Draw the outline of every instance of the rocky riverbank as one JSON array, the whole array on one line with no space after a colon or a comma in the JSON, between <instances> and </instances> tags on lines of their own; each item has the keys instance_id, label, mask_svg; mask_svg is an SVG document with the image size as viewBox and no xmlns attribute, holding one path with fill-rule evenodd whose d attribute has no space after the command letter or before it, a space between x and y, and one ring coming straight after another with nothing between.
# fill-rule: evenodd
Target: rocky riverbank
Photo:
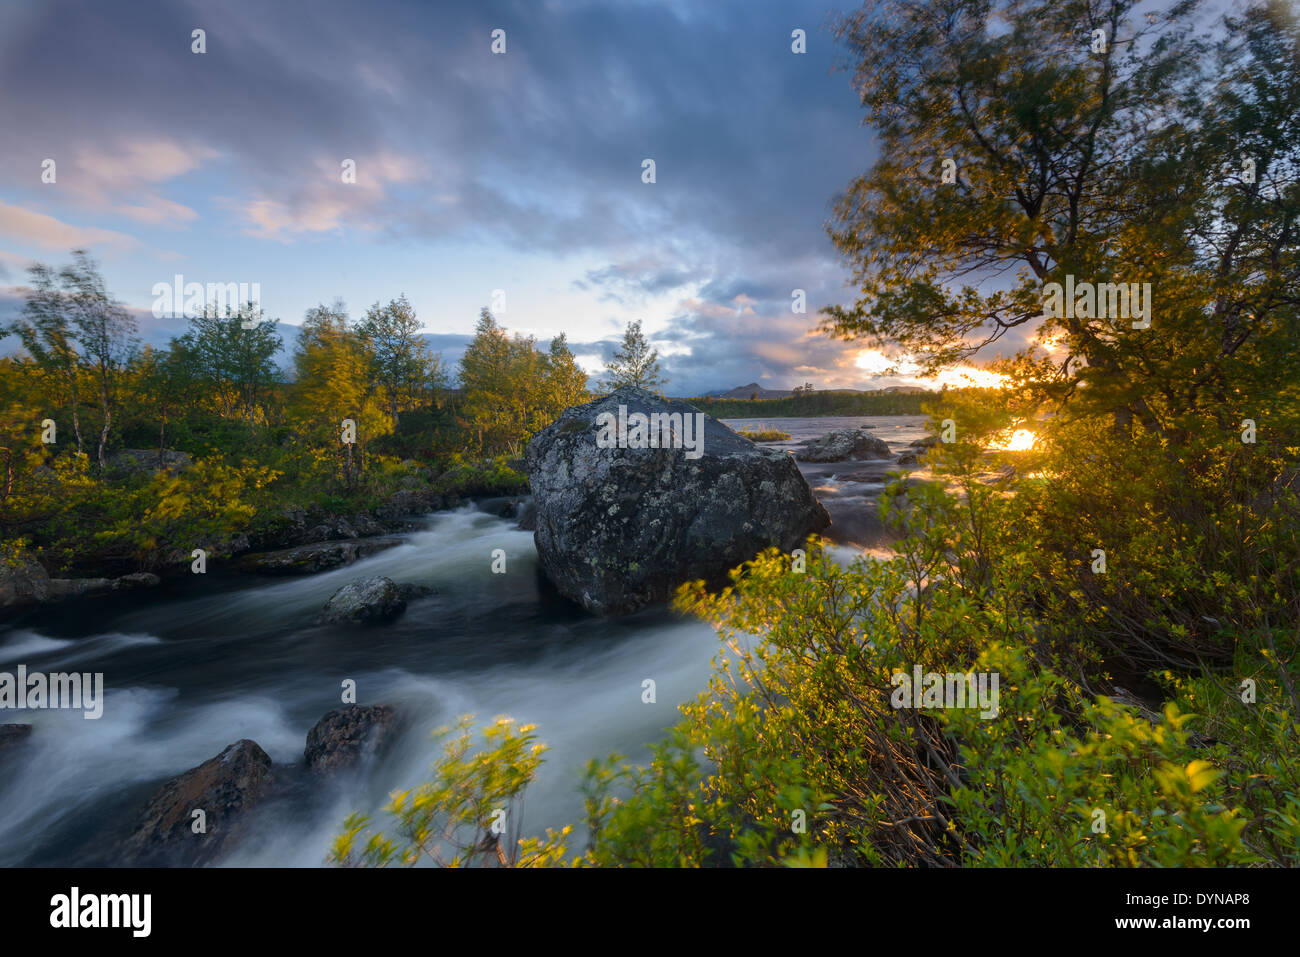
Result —
<instances>
[{"instance_id":1,"label":"rocky riverbank","mask_svg":"<svg viewBox=\"0 0 1300 957\"><path fill-rule=\"evenodd\" d=\"M293 765L275 765L264 749L251 739L240 739L209 760L167 781L153 793L143 808L118 825L117 834L107 841L106 859L124 866L200 866L215 863L239 845L246 835L250 817L259 808L275 800L294 802L312 788L306 777L332 774L352 769L379 753L392 739L399 719L395 708L385 705L365 706L353 704L329 711L307 733L302 761Z\"/></svg>"},{"instance_id":2,"label":"rocky riverbank","mask_svg":"<svg viewBox=\"0 0 1300 957\"><path fill-rule=\"evenodd\" d=\"M205 539L158 553L152 571L138 571L112 577L55 577L38 561L28 556L0 562L0 618L37 606L73 599L97 598L127 591L155 588L168 578L192 573L195 548L205 552L205 573L253 573L278 575L311 574L347 565L376 552L400 543L400 538L385 537L419 528L423 515L467 504L461 496L424 489L401 489L376 508L341 515L318 507L285 510L272 522L250 532L219 539ZM510 512L512 499L495 500L496 515Z\"/></svg>"}]
</instances>

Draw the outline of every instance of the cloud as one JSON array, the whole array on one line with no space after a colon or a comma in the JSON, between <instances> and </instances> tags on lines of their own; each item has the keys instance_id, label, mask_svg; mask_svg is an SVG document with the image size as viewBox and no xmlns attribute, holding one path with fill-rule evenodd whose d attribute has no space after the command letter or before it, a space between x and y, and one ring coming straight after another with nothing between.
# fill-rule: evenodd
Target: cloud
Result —
<instances>
[{"instance_id":1,"label":"cloud","mask_svg":"<svg viewBox=\"0 0 1300 957\"><path fill-rule=\"evenodd\" d=\"M123 249L138 246L138 241L131 236L110 230L70 225L51 216L29 210L0 201L0 235L52 248L92 247L102 245Z\"/></svg>"},{"instance_id":2,"label":"cloud","mask_svg":"<svg viewBox=\"0 0 1300 957\"><path fill-rule=\"evenodd\" d=\"M222 191L251 235L278 240L359 225L395 238L487 237L524 248L645 252L646 243L691 234L700 246L718 245L708 237L796 254L802 245L825 242L821 226L828 196L858 171L866 142L852 91L844 78L828 76L829 42L804 57L790 54L787 39L792 18L816 28L824 14L813 1L774 11L733 0L704 15L671 3L553 5L546 11L510 0L465 4L372 3L363 17L341 0L275 5L239 0L203 13L209 52L195 56L188 47L194 16L184 4L148 0L111 13L91 0L52 0L8 19L0 84L27 92L0 105L0 124L30 132L25 143L0 146L0 173L31 178L30 142L56 157L70 156L85 179L85 197L171 182L218 159L239 189ZM386 155L420 159L439 178L436 187L341 199L309 184L318 164L335 184L341 159ZM148 222L185 222L185 202L170 193L171 207L154 197L121 203L123 213ZM508 54L492 56L490 31L508 26ZM648 156L658 163L658 183L641 183L641 161ZM415 184L390 169L375 172L378 182ZM190 142L176 135L178 121L202 134ZM56 57L72 68L51 72L43 66Z\"/></svg>"},{"instance_id":3,"label":"cloud","mask_svg":"<svg viewBox=\"0 0 1300 957\"><path fill-rule=\"evenodd\" d=\"M75 147L71 163L60 164L57 185L65 188L90 208L100 210L107 209L133 220L153 225L177 225L194 220L198 215L191 207L167 198L150 188L196 170L205 162L220 156L214 149L201 145L189 145L162 135L135 140L121 138L107 143L82 144Z\"/></svg>"},{"instance_id":4,"label":"cloud","mask_svg":"<svg viewBox=\"0 0 1300 957\"><path fill-rule=\"evenodd\" d=\"M251 200L219 199L219 204L235 212L246 224L245 234L288 243L297 235L336 231L347 225L370 230L380 229L384 218L381 214L389 200L391 187L418 181L428 174L418 158L380 152L374 155L342 158L316 157L309 166L310 172L283 200L263 197ZM345 172L351 178L345 182Z\"/></svg>"},{"instance_id":5,"label":"cloud","mask_svg":"<svg viewBox=\"0 0 1300 957\"><path fill-rule=\"evenodd\" d=\"M703 276L700 269L669 261L665 256L646 254L635 259L614 262L598 269L588 270L583 280L574 280L573 287L584 290L601 289L599 298L604 301L611 301L626 305L642 304L647 298L678 290L699 281Z\"/></svg>"},{"instance_id":6,"label":"cloud","mask_svg":"<svg viewBox=\"0 0 1300 957\"><path fill-rule=\"evenodd\" d=\"M874 373L855 364L862 346L811 334L820 306L846 300L845 269L823 229L831 198L871 164L874 148L848 78L831 73L834 43L824 31L822 0L766 5L740 0L643 0L616 5L578 0L494 0L451 5L373 0L362 13L342 0L234 0L202 9L208 53L190 52L195 7L175 0L144 0L114 9L94 0L45 0L0 12L0 88L24 92L0 99L0 129L23 131L0 139L0 182L21 192L0 208L0 234L44 247L135 244L125 232L67 225L72 214L40 205L52 200L147 227L183 227L165 240L166 253L214 273L242 273L248 257L265 257L310 299L283 308L290 315L339 290L314 253L328 250L331 264L352 258L355 243L383 244L400 251L367 281L400 289L409 279L398 270L433 247L454 248L465 273L540 261L552 286L589 296L584 338L611 329L609 339L573 344L583 358L609 357L626 319L642 315L677 389L714 389L751 381L867 388ZM39 186L39 159L59 162L58 187ZM808 54L792 55L788 35L794 24L808 29ZM507 29L508 53L492 55L490 33ZM340 181L344 159L356 160L356 184ZM656 160L656 183L640 180L645 157ZM807 296L807 313L790 312L796 288ZM468 337L443 342L449 357L457 357Z\"/></svg>"},{"instance_id":7,"label":"cloud","mask_svg":"<svg viewBox=\"0 0 1300 957\"><path fill-rule=\"evenodd\" d=\"M34 265L36 261L24 256L0 250L0 281L12 279L24 274L30 266Z\"/></svg>"}]
</instances>

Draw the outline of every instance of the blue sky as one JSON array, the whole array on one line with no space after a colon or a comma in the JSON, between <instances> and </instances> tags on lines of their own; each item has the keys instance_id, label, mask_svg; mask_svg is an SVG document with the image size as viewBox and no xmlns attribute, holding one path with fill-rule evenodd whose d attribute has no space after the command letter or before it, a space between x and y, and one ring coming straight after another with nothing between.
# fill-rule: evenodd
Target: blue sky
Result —
<instances>
[{"instance_id":1,"label":"blue sky","mask_svg":"<svg viewBox=\"0 0 1300 957\"><path fill-rule=\"evenodd\" d=\"M819 3L540 0L420 3L230 0L219 5L145 1L124 3L10 0L0 14L0 310L15 308L31 261L63 264L73 246L86 246L101 262L112 293L140 313L143 338L162 342L184 322L149 315L157 282L258 282L266 314L297 324L308 307L342 297L356 318L372 303L407 294L435 344L453 362L494 289L505 290L503 326L544 340L564 331L588 372L599 372L627 321L640 318L662 355L671 393L687 395L757 381L769 387L874 388L913 380L870 374L885 365L874 351L813 334L818 306L852 300L847 271L823 230L834 195L871 164L874 147L828 28L838 9ZM808 313L790 312L794 288L807 290ZM807 31L807 53L791 52L791 31ZM505 29L506 53L491 53L492 30ZM41 183L43 160L55 159L57 182ZM195 28L206 31L206 54L190 51ZM656 183L641 182L646 157L656 162ZM342 162L356 162L356 183L342 183Z\"/></svg>"}]
</instances>

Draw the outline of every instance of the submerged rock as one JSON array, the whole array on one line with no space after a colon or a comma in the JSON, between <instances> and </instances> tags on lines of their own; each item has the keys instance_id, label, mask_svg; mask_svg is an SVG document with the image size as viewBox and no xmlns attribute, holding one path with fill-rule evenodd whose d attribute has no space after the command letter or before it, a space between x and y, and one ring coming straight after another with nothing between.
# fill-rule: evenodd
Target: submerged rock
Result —
<instances>
[{"instance_id":1,"label":"submerged rock","mask_svg":"<svg viewBox=\"0 0 1300 957\"><path fill-rule=\"evenodd\" d=\"M217 756L167 782L151 799L123 848L122 863L130 865L192 866L209 863L236 843L238 827L247 811L262 800L270 790L272 775L272 760L254 741L243 739L229 746ZM198 819L194 811L202 811L203 833L195 833Z\"/></svg>"},{"instance_id":2,"label":"submerged rock","mask_svg":"<svg viewBox=\"0 0 1300 957\"><path fill-rule=\"evenodd\" d=\"M817 439L810 440L795 454L798 460L812 462L833 462L892 458L893 453L884 441L870 434L867 430L859 428L834 430Z\"/></svg>"},{"instance_id":3,"label":"submerged rock","mask_svg":"<svg viewBox=\"0 0 1300 957\"><path fill-rule=\"evenodd\" d=\"M30 737L32 730L32 725L28 724L15 723L11 724L0 724L0 755L9 749L15 748Z\"/></svg>"},{"instance_id":4,"label":"submerged rock","mask_svg":"<svg viewBox=\"0 0 1300 957\"><path fill-rule=\"evenodd\" d=\"M434 596L438 594L438 590L430 586L412 583L398 583L397 586L400 597L408 602L416 599Z\"/></svg>"},{"instance_id":5,"label":"submerged rock","mask_svg":"<svg viewBox=\"0 0 1300 957\"><path fill-rule=\"evenodd\" d=\"M723 580L725 573L771 545L789 551L829 525L829 518L788 453L758 446L683 401L665 400L641 389L624 388L596 401L567 409L558 420L535 436L527 447L526 461L535 510L535 540L542 569L561 594L596 613L622 613L668 599L677 585L692 579ZM642 444L636 413L656 416L658 447L635 447ZM600 448L598 441L615 433L604 413L628 424L623 447Z\"/></svg>"},{"instance_id":6,"label":"submerged rock","mask_svg":"<svg viewBox=\"0 0 1300 957\"><path fill-rule=\"evenodd\" d=\"M157 587L161 582L160 576L152 573L142 572L121 576L114 581L113 588L118 591Z\"/></svg>"},{"instance_id":7,"label":"submerged rock","mask_svg":"<svg viewBox=\"0 0 1300 957\"><path fill-rule=\"evenodd\" d=\"M370 538L322 542L274 551L247 555L239 560L240 569L266 574L285 575L310 574L351 564L359 559L403 543L399 538Z\"/></svg>"},{"instance_id":8,"label":"submerged rock","mask_svg":"<svg viewBox=\"0 0 1300 957\"><path fill-rule=\"evenodd\" d=\"M51 578L41 564L29 559L22 559L9 564L0 560L0 609L19 609L23 606L76 598L95 597L115 592L157 586L161 579L156 575L144 572L125 575L117 578Z\"/></svg>"},{"instance_id":9,"label":"submerged rock","mask_svg":"<svg viewBox=\"0 0 1300 957\"><path fill-rule=\"evenodd\" d=\"M308 733L304 755L308 766L313 771L328 772L348 767L380 750L390 737L395 724L396 712L391 706L383 705L369 706L349 705L327 712Z\"/></svg>"},{"instance_id":10,"label":"submerged rock","mask_svg":"<svg viewBox=\"0 0 1300 957\"><path fill-rule=\"evenodd\" d=\"M374 623L390 620L401 614L406 608L407 600L402 591L390 578L377 576L353 581L338 589L327 602L317 619L317 623Z\"/></svg>"},{"instance_id":11,"label":"submerged rock","mask_svg":"<svg viewBox=\"0 0 1300 957\"><path fill-rule=\"evenodd\" d=\"M536 506L532 497L530 497L521 503L518 509L517 516L518 521L516 526L519 530L532 531L536 531Z\"/></svg>"},{"instance_id":12,"label":"submerged rock","mask_svg":"<svg viewBox=\"0 0 1300 957\"><path fill-rule=\"evenodd\" d=\"M107 594L114 590L115 580L107 578L79 578L77 579L50 579L48 585L48 600L53 601L71 598L92 597Z\"/></svg>"}]
</instances>

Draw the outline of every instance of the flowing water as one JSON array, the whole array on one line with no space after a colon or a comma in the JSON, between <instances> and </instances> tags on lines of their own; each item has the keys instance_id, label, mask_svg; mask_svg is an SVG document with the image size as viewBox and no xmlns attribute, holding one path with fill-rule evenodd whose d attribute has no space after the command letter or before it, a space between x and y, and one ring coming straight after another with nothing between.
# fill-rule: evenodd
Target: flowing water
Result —
<instances>
[{"instance_id":1,"label":"flowing water","mask_svg":"<svg viewBox=\"0 0 1300 957\"><path fill-rule=\"evenodd\" d=\"M105 689L103 718L86 721L80 711L28 710L0 712L0 722L32 723L31 742L7 757L0 774L0 865L103 863L104 835L130 821L161 782L214 756L236 739L252 738L279 764L301 763L306 733L326 711L339 706L343 681L355 680L359 704L398 704L403 718L400 733L380 759L314 784L308 802L273 802L254 816L254 832L225 863L235 865L318 866L348 812L376 813L392 790L418 785L440 753L427 732L468 712L485 721L502 714L532 724L551 749L523 807L525 834L580 821L579 771L588 759L617 751L639 761L677 716L676 705L703 690L719 642L711 628L659 608L620 618L597 618L554 596L539 580L532 535L509 522L468 508L429 516L425 529L403 536L403 544L329 573L285 579L203 575L168 583L158 591L40 609L0 632L0 671L103 672ZM374 574L434 587L436 595L411 601L404 615L387 625L359 628L314 625L311 620L334 591L349 580ZM859 462L803 468L836 524L829 532L842 545L871 546L870 529L858 536L855 521L880 491L879 476ZM792 434L790 443L848 425L869 425L897 451L924 433L922 417L767 419L763 423ZM655 680L657 704L642 703L642 681ZM506 574L492 574L492 552L507 553ZM757 420L727 420L732 427L757 426Z\"/></svg>"}]
</instances>

